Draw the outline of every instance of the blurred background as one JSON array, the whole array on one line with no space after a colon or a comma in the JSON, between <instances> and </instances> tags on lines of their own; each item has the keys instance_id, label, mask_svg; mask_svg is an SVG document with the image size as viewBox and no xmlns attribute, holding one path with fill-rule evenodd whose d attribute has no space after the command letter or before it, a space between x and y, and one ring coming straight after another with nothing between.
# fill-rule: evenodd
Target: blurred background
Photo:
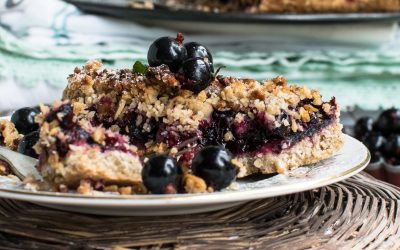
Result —
<instances>
[{"instance_id":1,"label":"blurred background","mask_svg":"<svg viewBox=\"0 0 400 250\"><path fill-rule=\"evenodd\" d=\"M397 24L400 19L400 1L394 0L387 1L369 0L360 2L344 0L332 1L327 0L299 1L238 0L224 1L197 0L193 1L177 0L148 0L144 1L122 0L0 0L0 114L4 114L21 107L51 102L60 98L68 76L76 66L80 66L90 59L101 59L107 68L131 68L136 59L145 62L149 44L160 36L175 36L177 31L184 32L186 41L195 41L205 44L212 50L216 67L225 65L220 74L254 78L261 80L283 75L292 83L304 84L321 91L325 99L335 95L345 111L343 118L347 132L351 133L352 126L359 117L369 115L375 119L383 109L400 106L400 32Z\"/></svg>"},{"instance_id":2,"label":"blurred background","mask_svg":"<svg viewBox=\"0 0 400 250\"><path fill-rule=\"evenodd\" d=\"M69 3L59 0L0 0L0 106L2 110L13 109L23 106L35 105L39 102L50 102L60 97L61 91L66 86L66 77L77 67L94 58L102 59L108 68L131 67L135 60L146 60L148 46L154 39L164 35L175 36L177 31L185 32L186 41L197 41L208 45L213 52L216 64L226 66L221 74L255 78L259 80L272 78L282 74L293 83L306 84L321 91L326 98L335 95L344 107L360 107L368 111L400 105L400 34L397 23L400 15L396 13L367 14L363 13L314 14L280 13L276 14L254 13L243 9L225 13L216 13L209 9L205 12L196 9L195 1L187 1L193 5L179 5L174 1L133 1L122 0L73 1ZM186 6L190 11L175 10Z\"/></svg>"}]
</instances>

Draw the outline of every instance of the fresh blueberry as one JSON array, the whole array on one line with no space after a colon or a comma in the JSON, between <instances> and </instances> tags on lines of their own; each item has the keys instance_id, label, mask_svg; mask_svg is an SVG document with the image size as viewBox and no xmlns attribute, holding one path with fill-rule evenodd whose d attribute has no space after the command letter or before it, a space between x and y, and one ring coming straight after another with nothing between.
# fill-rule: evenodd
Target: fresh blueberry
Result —
<instances>
[{"instance_id":1,"label":"fresh blueberry","mask_svg":"<svg viewBox=\"0 0 400 250\"><path fill-rule=\"evenodd\" d=\"M194 158L192 164L192 170L195 175L200 177L204 179L208 186L212 187L215 190L220 190L230 185L236 176L236 170L235 166L231 162L231 154L227 150L222 147L216 146L210 146L204 148L197 153Z\"/></svg>"},{"instance_id":2,"label":"fresh blueberry","mask_svg":"<svg viewBox=\"0 0 400 250\"><path fill-rule=\"evenodd\" d=\"M177 38L166 37L162 37L153 42L150 47L148 53L147 57L149 65L153 67L159 66L163 64L166 64L172 72L177 72L183 62L187 56L187 52L183 44L184 37L181 33L177 33Z\"/></svg>"},{"instance_id":3,"label":"fresh blueberry","mask_svg":"<svg viewBox=\"0 0 400 250\"><path fill-rule=\"evenodd\" d=\"M379 118L377 119L376 126L382 133L387 135L393 133L400 133L400 110L395 108L391 108L391 109L386 110L380 114Z\"/></svg>"},{"instance_id":4,"label":"fresh blueberry","mask_svg":"<svg viewBox=\"0 0 400 250\"><path fill-rule=\"evenodd\" d=\"M35 158L39 157L38 156L35 151L32 147L38 142L39 138L39 131L34 131L30 133L25 135L21 141L19 143L17 151L25 155Z\"/></svg>"},{"instance_id":5,"label":"fresh blueberry","mask_svg":"<svg viewBox=\"0 0 400 250\"><path fill-rule=\"evenodd\" d=\"M400 135L398 134L393 134L388 137L384 147L384 151L386 156L389 157L394 157L400 159Z\"/></svg>"},{"instance_id":6,"label":"fresh blueberry","mask_svg":"<svg viewBox=\"0 0 400 250\"><path fill-rule=\"evenodd\" d=\"M370 134L369 134L362 139L362 141L367 147L371 152L381 151L383 148L385 144L385 138L379 133L372 133Z\"/></svg>"},{"instance_id":7,"label":"fresh blueberry","mask_svg":"<svg viewBox=\"0 0 400 250\"><path fill-rule=\"evenodd\" d=\"M28 107L27 107L16 110L11 117L11 121L15 126L19 133L24 134L24 135L37 130L39 129L39 125L35 122L35 116L40 113L37 109Z\"/></svg>"},{"instance_id":8,"label":"fresh blueberry","mask_svg":"<svg viewBox=\"0 0 400 250\"><path fill-rule=\"evenodd\" d=\"M354 127L354 133L356 138L361 139L365 136L373 131L374 125L374 120L370 117L363 117L359 119L358 119Z\"/></svg>"},{"instance_id":9,"label":"fresh blueberry","mask_svg":"<svg viewBox=\"0 0 400 250\"><path fill-rule=\"evenodd\" d=\"M183 46L185 46L187 53L187 58L198 58L202 59L207 63L209 64L211 72L214 72L213 62L213 58L211 53L209 49L205 46L195 42L189 42L191 43L187 43Z\"/></svg>"},{"instance_id":10,"label":"fresh blueberry","mask_svg":"<svg viewBox=\"0 0 400 250\"><path fill-rule=\"evenodd\" d=\"M69 145L73 144L76 145L85 144L83 143L93 144L94 142L89 133L85 130L78 126L74 126L69 132L69 136L66 138L57 138L55 142L56 148L59 155L59 156L64 157L66 156L70 149ZM107 143L108 136L107 138L106 136L105 141Z\"/></svg>"},{"instance_id":11,"label":"fresh blueberry","mask_svg":"<svg viewBox=\"0 0 400 250\"><path fill-rule=\"evenodd\" d=\"M210 68L208 64L204 60L197 58L193 58L185 61L182 65L180 72L184 76L183 88L190 90L196 93L200 92L207 87L212 79L212 73Z\"/></svg>"},{"instance_id":12,"label":"fresh blueberry","mask_svg":"<svg viewBox=\"0 0 400 250\"><path fill-rule=\"evenodd\" d=\"M382 153L378 151L374 151L376 152L371 152L371 158L370 163L374 163L381 162L383 159Z\"/></svg>"},{"instance_id":13,"label":"fresh blueberry","mask_svg":"<svg viewBox=\"0 0 400 250\"><path fill-rule=\"evenodd\" d=\"M172 158L165 155L157 155L152 157L146 162L142 171L142 175L143 183L150 192L154 194L172 194L177 192L181 178L182 172L175 159Z\"/></svg>"}]
</instances>

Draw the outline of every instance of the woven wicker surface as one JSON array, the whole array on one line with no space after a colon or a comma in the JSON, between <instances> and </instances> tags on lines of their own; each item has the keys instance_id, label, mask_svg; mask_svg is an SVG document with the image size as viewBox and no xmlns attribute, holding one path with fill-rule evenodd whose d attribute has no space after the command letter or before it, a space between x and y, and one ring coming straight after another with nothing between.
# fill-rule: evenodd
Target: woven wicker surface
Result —
<instances>
[{"instance_id":1,"label":"woven wicker surface","mask_svg":"<svg viewBox=\"0 0 400 250\"><path fill-rule=\"evenodd\" d=\"M250 202L230 209L203 214L166 217L105 217L77 214L48 209L27 203L8 200L0 200L0 249L11 249L15 248L32 249L92 248L99 249L119 248L150 249L260 249L374 249L378 247L385 249L400 249L400 210L399 205L400 189L362 174L339 183L311 191L280 197Z\"/></svg>"}]
</instances>

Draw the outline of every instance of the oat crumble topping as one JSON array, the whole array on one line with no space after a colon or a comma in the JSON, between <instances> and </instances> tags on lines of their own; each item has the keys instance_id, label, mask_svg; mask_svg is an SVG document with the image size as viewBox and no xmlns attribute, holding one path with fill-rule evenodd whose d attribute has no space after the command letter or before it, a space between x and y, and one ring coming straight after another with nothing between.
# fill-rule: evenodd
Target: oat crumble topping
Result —
<instances>
[{"instance_id":1,"label":"oat crumble topping","mask_svg":"<svg viewBox=\"0 0 400 250\"><path fill-rule=\"evenodd\" d=\"M233 110L238 113L236 120L245 114L252 119L262 113L271 123L274 128L282 126L291 127L293 132L298 131L299 123L311 121L310 115L318 111L318 106L323 105L323 109L327 114L331 112L326 103L322 103L320 94L315 90L288 84L285 78L281 76L271 80L266 80L261 83L254 80L219 76L212 82L208 88L198 94L180 88L180 83L173 74L164 66L150 68L149 73L145 76L135 73L128 69L116 70L101 69L101 61L94 60L89 62L81 69L77 69L68 79L68 86L64 92L63 98L71 100L74 104L74 108L84 113L84 108L97 107L97 117L107 116L108 122L112 123L119 119L124 119L124 116L133 109L140 113L136 120L136 126L143 125L143 130L148 131L150 118L168 125L179 124L176 128L180 131L195 131L202 121L209 119L213 110ZM279 117L284 113L290 114L290 119Z\"/></svg>"}]
</instances>

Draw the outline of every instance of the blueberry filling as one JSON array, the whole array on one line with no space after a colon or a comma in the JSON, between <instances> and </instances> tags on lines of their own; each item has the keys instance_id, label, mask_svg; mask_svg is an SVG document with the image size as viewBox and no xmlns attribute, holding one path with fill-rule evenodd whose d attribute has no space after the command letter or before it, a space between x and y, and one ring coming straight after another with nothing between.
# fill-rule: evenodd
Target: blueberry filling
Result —
<instances>
[{"instance_id":1,"label":"blueberry filling","mask_svg":"<svg viewBox=\"0 0 400 250\"><path fill-rule=\"evenodd\" d=\"M91 134L83 128L76 122L73 119L74 116L72 106L69 104L64 104L55 109L48 114L45 120L48 122L51 122L56 119L59 120L61 131L68 136L56 137L55 149L61 157L65 157L70 149L69 145L74 145L79 146L87 144L90 145L95 145L101 148L102 152L115 150L124 152L128 153L130 152L126 145L127 142L123 135L107 133L105 134L104 143L100 144L96 142L92 139Z\"/></svg>"},{"instance_id":2,"label":"blueberry filling","mask_svg":"<svg viewBox=\"0 0 400 250\"><path fill-rule=\"evenodd\" d=\"M310 116L310 122L300 122L300 125L304 128L303 131L293 132L289 126L281 126L275 129L271 122L261 114L252 119L246 116L239 122L234 121L235 112L231 111L214 111L211 116L210 120L206 120L202 122L197 132L180 132L176 130L176 125L168 125L162 124L159 129L156 138L158 143L162 142L167 144L170 147L184 148L188 144L187 142L197 143L200 148L212 145L220 145L224 146L235 155L239 155L247 153L265 153L270 152L275 153L279 153L305 138L313 135L325 127L329 125L336 119L334 115L330 116L325 114L319 106L319 111ZM200 149L195 147L190 150L188 149L182 153L182 157L189 161L191 156ZM275 117L279 120L291 118L287 114L283 113L280 117ZM229 132L232 134L232 138L226 142L225 136ZM330 103L333 108L337 108L334 98Z\"/></svg>"},{"instance_id":3,"label":"blueberry filling","mask_svg":"<svg viewBox=\"0 0 400 250\"><path fill-rule=\"evenodd\" d=\"M125 140L123 136L115 134L111 135L106 135L105 141L105 145L102 146L102 151L121 151L127 153L129 153L130 152L127 147L126 145L127 141Z\"/></svg>"},{"instance_id":4,"label":"blueberry filling","mask_svg":"<svg viewBox=\"0 0 400 250\"><path fill-rule=\"evenodd\" d=\"M162 124L157 134L156 141L159 143L163 143L167 144L168 147L173 147L179 145L183 146L182 143L186 142L186 141L194 139L195 143L201 136L202 131L198 131L200 134L195 132L181 132L176 129L176 125L170 125Z\"/></svg>"},{"instance_id":5,"label":"blueberry filling","mask_svg":"<svg viewBox=\"0 0 400 250\"><path fill-rule=\"evenodd\" d=\"M121 134L128 136L131 144L145 150L145 143L152 141L159 143L165 143L169 148L176 147L180 150L180 161L190 163L195 153L204 147L212 145L220 145L225 147L234 155L265 153L279 153L283 150L289 148L297 142L316 133L333 122L335 116L326 115L321 106L313 106L319 110L310 115L310 121L298 124L303 127L303 131L292 132L290 126L275 127L274 121L267 120L261 112L252 119L243 113L243 119L235 121L236 112L214 110L209 120L202 121L197 131L191 132L177 131L177 124L165 124L148 117L135 110L130 110L119 119L114 121L115 108L111 103L111 97L101 97L99 104L90 108L99 114L92 123L96 125L102 124L106 128L110 127L112 123L119 125ZM63 112L61 123L63 129L70 128L71 141L63 142L57 142L58 151L65 155L68 151L68 144L78 144L82 143L95 144L90 136L77 125L72 126L71 109L66 107L59 107L58 112ZM106 146L101 146L103 150L119 150L126 151L123 136L106 137ZM279 116L275 117L276 120L290 120L290 116L284 112ZM312 103L311 99L305 99L293 110L297 111L303 105ZM330 103L332 108L336 110L336 104L333 98ZM227 132L231 134L231 138L226 139Z\"/></svg>"},{"instance_id":6,"label":"blueberry filling","mask_svg":"<svg viewBox=\"0 0 400 250\"><path fill-rule=\"evenodd\" d=\"M265 119L262 115L258 115L252 120L246 117L239 123L234 123L231 112L224 112L214 111L212 115L211 121L203 123L200 127L204 135L201 141L202 146L215 145L223 145L235 155L240 155L246 153L255 153L260 152L265 153L267 152L280 153L283 149L288 148L297 142L312 135L330 124L335 117L329 117L320 112L324 116L321 121L317 119L316 115L312 115L310 122L300 124L304 127L304 131L293 133L289 127L285 126L281 126L277 128L271 128L270 122ZM231 131L233 139L226 142L223 136L229 131ZM287 117L287 113L282 115Z\"/></svg>"},{"instance_id":7,"label":"blueberry filling","mask_svg":"<svg viewBox=\"0 0 400 250\"><path fill-rule=\"evenodd\" d=\"M122 118L115 120L114 117L115 111L115 107L112 103L110 97L104 96L100 99L98 104L93 106L89 108L89 111L95 111L97 115L91 121L91 125L95 126L103 125L105 128L110 128L114 123L121 129L120 132L123 135L128 135L130 143L140 148L144 148L145 143L151 140L155 140L159 129L159 123L153 118L148 118L143 114L134 110L130 110L123 114Z\"/></svg>"},{"instance_id":8,"label":"blueberry filling","mask_svg":"<svg viewBox=\"0 0 400 250\"><path fill-rule=\"evenodd\" d=\"M321 106L315 106L320 110L311 116L309 122L299 122L305 130L294 133L289 126L282 126L275 128L272 122L267 119L261 113L251 120L247 115L239 122L233 121L236 113L232 111L214 111L209 120L204 120L200 125L198 130L194 132L184 132L176 130L177 124L166 124L158 122L153 118L137 123L138 116L142 120L146 119L145 116L135 111L130 111L121 119L115 122L122 128L121 133L128 135L132 144L143 148L145 143L152 140L158 143L165 143L169 148L174 147L184 150L181 155L181 159L189 163L196 152L201 148L212 145L223 145L235 155L251 153L265 152L279 153L284 149L288 148L297 142L316 133L333 122L336 116L328 116L321 110ZM288 114L284 113L275 118L278 120L290 119ZM232 133L232 139L227 141L224 138L227 132ZM333 108L337 108L334 98L330 103ZM311 100L304 100L303 104L311 103ZM192 147L184 149L190 142ZM147 129L144 129L145 122Z\"/></svg>"},{"instance_id":9,"label":"blueberry filling","mask_svg":"<svg viewBox=\"0 0 400 250\"><path fill-rule=\"evenodd\" d=\"M56 143L57 151L61 157L63 157L68 153L70 144L75 145L91 144L93 144L93 140L90 138L90 134L79 126L75 125L68 131L68 135L67 139L63 139L63 140L59 138L56 139ZM66 132L66 130L63 131Z\"/></svg>"},{"instance_id":10,"label":"blueberry filling","mask_svg":"<svg viewBox=\"0 0 400 250\"><path fill-rule=\"evenodd\" d=\"M71 128L74 126L73 117L73 109L71 105L69 104L64 104L59 107L53 110L46 116L45 121L50 123L51 122L57 119L60 123L61 127L67 129Z\"/></svg>"},{"instance_id":11,"label":"blueberry filling","mask_svg":"<svg viewBox=\"0 0 400 250\"><path fill-rule=\"evenodd\" d=\"M140 147L144 147L145 143L151 140L155 140L156 138L157 132L159 128L158 122L153 118L148 118L143 114L136 112L132 111L127 113L123 119L119 126L126 129L122 131L124 131L129 137L131 143ZM142 125L146 123L146 126Z\"/></svg>"}]
</instances>

